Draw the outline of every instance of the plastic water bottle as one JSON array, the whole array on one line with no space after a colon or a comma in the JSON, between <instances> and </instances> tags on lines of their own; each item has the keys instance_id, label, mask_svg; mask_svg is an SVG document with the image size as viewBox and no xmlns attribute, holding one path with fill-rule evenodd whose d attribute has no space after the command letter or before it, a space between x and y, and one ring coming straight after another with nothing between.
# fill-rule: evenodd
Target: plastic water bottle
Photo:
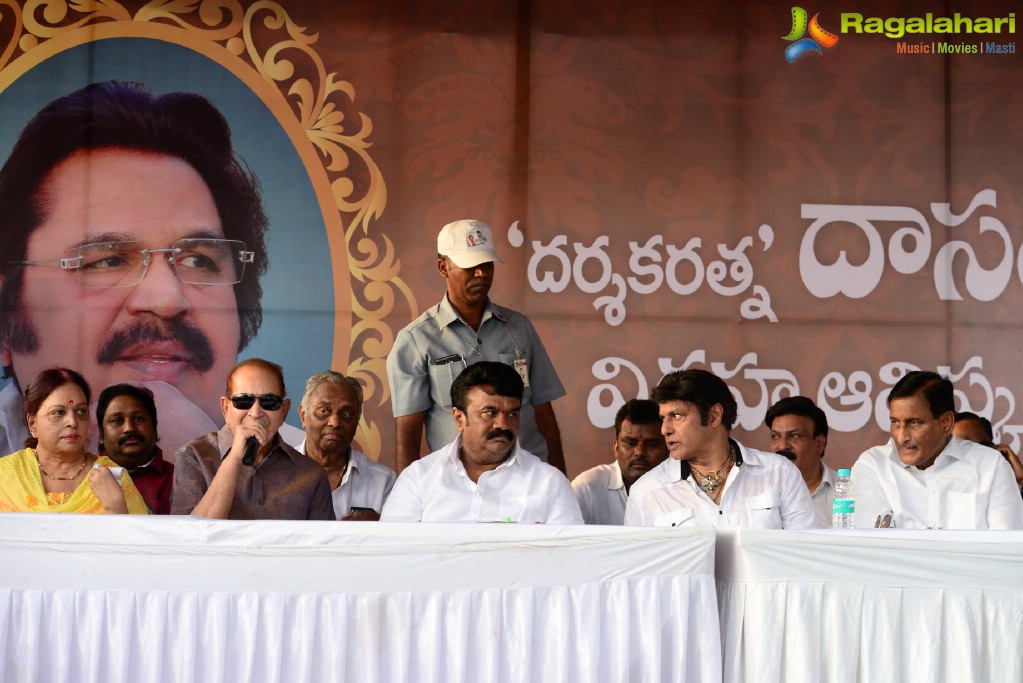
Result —
<instances>
[{"instance_id":1,"label":"plastic water bottle","mask_svg":"<svg viewBox=\"0 0 1023 683\"><path fill-rule=\"evenodd\" d=\"M833 518L833 529L854 529L855 502L850 479L850 469L838 469L838 479L835 484L834 489Z\"/></svg>"}]
</instances>

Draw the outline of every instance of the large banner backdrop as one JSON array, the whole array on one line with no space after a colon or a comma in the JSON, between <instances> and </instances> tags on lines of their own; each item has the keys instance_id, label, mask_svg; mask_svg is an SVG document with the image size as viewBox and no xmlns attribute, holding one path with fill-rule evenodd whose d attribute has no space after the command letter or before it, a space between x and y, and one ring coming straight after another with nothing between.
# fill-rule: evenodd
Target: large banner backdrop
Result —
<instances>
[{"instance_id":1,"label":"large banner backdrop","mask_svg":"<svg viewBox=\"0 0 1023 683\"><path fill-rule=\"evenodd\" d=\"M1019 357L1023 279L1023 68L1017 51L1017 17L1004 2L845 2L798 6L767 0L731 3L643 0L430 1L308 0L0 1L0 154L5 160L25 124L44 105L89 83L117 79L143 82L156 94L180 91L202 93L226 116L237 153L258 178L269 222L258 334L228 359L261 356L283 364L290 396L297 401L307 376L329 367L358 377L366 387L366 407L356 444L374 458L394 464L394 428L384 362L397 331L444 295L436 264L436 234L445 223L475 217L493 226L500 256L491 299L530 316L569 393L555 402L570 476L611 458L613 414L626 398L646 396L664 372L691 366L709 368L733 386L740 408L735 434L746 445L767 449L764 413L777 398L798 393L815 399L832 425L826 461L837 468L887 437L887 391L908 369L937 369L956 383L958 408L990 417L999 439L1019 450L1023 427L1023 371ZM171 373L149 377L96 360L95 339L120 324L108 312L122 305L88 295L26 310L5 301L0 317L28 317L42 336L37 351L2 348L3 361L24 384L37 367L60 364L83 369L95 388L118 379L151 380L169 397L187 399L215 426L223 377L188 386ZM62 353L47 355L47 329L62 338ZM66 245L52 244L50 257L63 257Z\"/></svg>"}]
</instances>

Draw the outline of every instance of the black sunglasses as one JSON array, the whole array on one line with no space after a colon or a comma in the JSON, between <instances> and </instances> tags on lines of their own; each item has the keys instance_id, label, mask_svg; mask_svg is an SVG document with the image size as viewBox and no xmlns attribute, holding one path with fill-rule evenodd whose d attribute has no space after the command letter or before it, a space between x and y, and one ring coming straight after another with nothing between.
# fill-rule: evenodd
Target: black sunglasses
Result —
<instances>
[{"instance_id":1,"label":"black sunglasses","mask_svg":"<svg viewBox=\"0 0 1023 683\"><path fill-rule=\"evenodd\" d=\"M283 402L284 398L280 396L272 394L265 394L257 396L249 393L243 393L234 395L229 398L234 408L241 410L248 410L254 405L257 399L262 409L268 411L275 411L279 409Z\"/></svg>"}]
</instances>

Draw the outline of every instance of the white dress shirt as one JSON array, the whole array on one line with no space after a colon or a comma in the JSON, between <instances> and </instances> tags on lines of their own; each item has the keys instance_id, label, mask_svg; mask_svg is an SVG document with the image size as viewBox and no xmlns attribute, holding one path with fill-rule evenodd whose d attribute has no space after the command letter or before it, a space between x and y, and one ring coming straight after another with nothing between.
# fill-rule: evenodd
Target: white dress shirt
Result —
<instances>
[{"instance_id":1,"label":"white dress shirt","mask_svg":"<svg viewBox=\"0 0 1023 683\"><path fill-rule=\"evenodd\" d=\"M391 491L397 476L392 469L371 459L360 451L351 448L348 467L339 484L331 493L336 519L340 520L350 514L351 507L371 508L380 514L384 503ZM305 440L301 441L297 450L305 455Z\"/></svg>"},{"instance_id":2,"label":"white dress shirt","mask_svg":"<svg viewBox=\"0 0 1023 683\"><path fill-rule=\"evenodd\" d=\"M616 460L614 463L599 465L581 473L571 483L573 491L579 503L585 524L602 525L624 525L627 496L619 464Z\"/></svg>"},{"instance_id":3,"label":"white dress shirt","mask_svg":"<svg viewBox=\"0 0 1023 683\"><path fill-rule=\"evenodd\" d=\"M707 526L722 528L734 527L808 529L819 528L812 500L799 470L783 456L747 448L737 443L741 461L734 465L727 476L718 506L699 486L692 475L683 480L681 476L681 461L670 457L640 478L630 489L624 524L636 526Z\"/></svg>"},{"instance_id":4,"label":"white dress shirt","mask_svg":"<svg viewBox=\"0 0 1023 683\"><path fill-rule=\"evenodd\" d=\"M582 516L568 480L561 472L525 450L517 443L508 458L495 469L483 473L475 484L471 481L459 456L463 438L460 433L454 442L411 464L401 472L384 506L380 521L419 522L505 522L563 524L583 524Z\"/></svg>"},{"instance_id":5,"label":"white dress shirt","mask_svg":"<svg viewBox=\"0 0 1023 683\"><path fill-rule=\"evenodd\" d=\"M822 478L816 490L811 495L818 521L822 527L828 528L832 527L834 507L834 493L833 488L837 478L837 472L821 462L822 472Z\"/></svg>"},{"instance_id":6,"label":"white dress shirt","mask_svg":"<svg viewBox=\"0 0 1023 683\"><path fill-rule=\"evenodd\" d=\"M1023 529L1023 502L1010 465L998 451L975 443L952 438L930 467L922 470L901 463L893 438L887 444L866 450L852 467L851 478L855 503L855 523L858 528L873 528L878 515L893 514L893 527L905 529L939 528L944 529Z\"/></svg>"}]
</instances>

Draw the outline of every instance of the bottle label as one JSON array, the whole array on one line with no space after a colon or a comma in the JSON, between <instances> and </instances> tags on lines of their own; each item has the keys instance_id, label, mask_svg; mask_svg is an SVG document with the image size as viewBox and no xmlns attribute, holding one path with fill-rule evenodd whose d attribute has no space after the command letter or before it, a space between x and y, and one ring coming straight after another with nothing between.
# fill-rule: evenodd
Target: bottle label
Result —
<instances>
[{"instance_id":1,"label":"bottle label","mask_svg":"<svg viewBox=\"0 0 1023 683\"><path fill-rule=\"evenodd\" d=\"M834 514L854 514L855 510L855 501L852 499L841 499L835 498L833 505L833 510Z\"/></svg>"}]
</instances>

